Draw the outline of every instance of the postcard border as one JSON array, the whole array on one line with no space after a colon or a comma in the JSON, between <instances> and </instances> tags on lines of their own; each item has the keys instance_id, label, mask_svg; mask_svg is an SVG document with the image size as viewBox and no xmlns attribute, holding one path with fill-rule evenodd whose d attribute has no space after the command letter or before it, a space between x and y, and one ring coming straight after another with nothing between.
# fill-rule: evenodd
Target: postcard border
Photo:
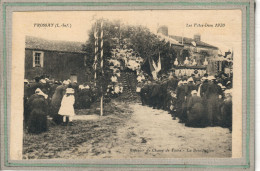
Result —
<instances>
[{"instance_id":1,"label":"postcard border","mask_svg":"<svg viewBox=\"0 0 260 171\"><path fill-rule=\"evenodd\" d=\"M251 80L251 63L250 50L250 5L251 1L249 2L234 2L228 1L230 2L39 2L35 3L29 2L2 2L3 26L3 82L4 96L3 100L4 108L4 157L4 165L7 167L13 166L15 167L20 166L45 167L43 166L52 167L112 167L121 168L125 167L140 168L146 168L155 167L162 168L250 168L250 143L251 111ZM70 164L62 163L64 164L52 163L21 163L9 162L8 143L8 133L7 129L8 125L7 120L7 79L6 56L7 52L6 41L6 7L11 6L73 6L71 5L88 6L108 6L117 5L140 6L164 6L171 5L196 6L200 6L233 5L240 5L246 7L246 54L247 58L246 69L247 73L246 84L246 95L247 93L246 102L246 109L247 113L246 120L246 165L212 165L176 164L165 164L161 165L155 164L156 165L146 164Z\"/></svg>"}]
</instances>

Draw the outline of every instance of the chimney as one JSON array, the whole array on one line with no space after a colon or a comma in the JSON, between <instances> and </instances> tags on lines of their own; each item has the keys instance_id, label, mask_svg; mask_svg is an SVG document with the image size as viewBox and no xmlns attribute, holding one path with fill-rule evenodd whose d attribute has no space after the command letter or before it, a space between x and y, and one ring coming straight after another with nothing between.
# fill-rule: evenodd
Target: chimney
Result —
<instances>
[{"instance_id":1,"label":"chimney","mask_svg":"<svg viewBox=\"0 0 260 171\"><path fill-rule=\"evenodd\" d=\"M164 25L165 26L160 26L157 31L157 33L160 33L164 35L164 36L168 36L168 27Z\"/></svg>"},{"instance_id":2,"label":"chimney","mask_svg":"<svg viewBox=\"0 0 260 171\"><path fill-rule=\"evenodd\" d=\"M200 41L201 41L201 35L199 34L195 34L194 36L194 40L195 42Z\"/></svg>"}]
</instances>

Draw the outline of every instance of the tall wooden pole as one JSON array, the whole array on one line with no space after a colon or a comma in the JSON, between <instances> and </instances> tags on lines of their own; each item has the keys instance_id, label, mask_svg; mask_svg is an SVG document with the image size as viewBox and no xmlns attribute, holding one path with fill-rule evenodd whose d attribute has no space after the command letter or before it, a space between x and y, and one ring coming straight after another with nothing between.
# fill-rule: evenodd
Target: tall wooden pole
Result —
<instances>
[{"instance_id":1,"label":"tall wooden pole","mask_svg":"<svg viewBox=\"0 0 260 171\"><path fill-rule=\"evenodd\" d=\"M101 41L100 46L101 49L100 56L101 63L100 64L101 71L102 77L101 75L102 79L101 79L102 81L104 77L103 64L103 18L101 21L100 30L101 28L101 33L100 37ZM103 116L103 81L101 84L101 92L100 107L100 115Z\"/></svg>"},{"instance_id":2,"label":"tall wooden pole","mask_svg":"<svg viewBox=\"0 0 260 171\"><path fill-rule=\"evenodd\" d=\"M95 44L95 52L94 67L94 85L96 86L97 75L96 68L97 70L97 65L98 51L98 33L97 22L96 20L94 32Z\"/></svg>"}]
</instances>

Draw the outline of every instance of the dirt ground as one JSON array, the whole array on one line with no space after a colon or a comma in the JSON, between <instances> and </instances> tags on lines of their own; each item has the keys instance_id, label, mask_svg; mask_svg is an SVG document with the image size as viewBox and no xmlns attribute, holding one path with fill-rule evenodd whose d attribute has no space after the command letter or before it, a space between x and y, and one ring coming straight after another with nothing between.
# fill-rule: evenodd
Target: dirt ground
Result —
<instances>
[{"instance_id":1,"label":"dirt ground","mask_svg":"<svg viewBox=\"0 0 260 171\"><path fill-rule=\"evenodd\" d=\"M154 109L135 103L131 103L127 104L123 102L113 101L105 106L105 115L101 117L96 114L94 116L95 111L87 110L78 111L73 126L57 126L51 124L48 132L37 135L24 134L24 159L57 159L61 158L70 159L87 159L110 158L185 158L198 157L202 158L207 157L231 157L231 153L232 139L231 134L227 128L216 127L196 128L186 127L177 120L172 120L171 116L166 111Z\"/></svg>"}]
</instances>

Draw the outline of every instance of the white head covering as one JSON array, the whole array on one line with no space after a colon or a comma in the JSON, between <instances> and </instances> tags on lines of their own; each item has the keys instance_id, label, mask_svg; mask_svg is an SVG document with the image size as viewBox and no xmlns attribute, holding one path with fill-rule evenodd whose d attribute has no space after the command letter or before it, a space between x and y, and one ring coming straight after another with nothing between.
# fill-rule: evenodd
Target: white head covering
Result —
<instances>
[{"instance_id":1,"label":"white head covering","mask_svg":"<svg viewBox=\"0 0 260 171\"><path fill-rule=\"evenodd\" d=\"M181 79L178 83L178 87L179 86L184 83L183 82Z\"/></svg>"},{"instance_id":2,"label":"white head covering","mask_svg":"<svg viewBox=\"0 0 260 171\"><path fill-rule=\"evenodd\" d=\"M186 81L189 82L194 82L193 78L191 77Z\"/></svg>"},{"instance_id":3,"label":"white head covering","mask_svg":"<svg viewBox=\"0 0 260 171\"><path fill-rule=\"evenodd\" d=\"M35 91L35 93L39 93L42 92L40 88L37 88Z\"/></svg>"},{"instance_id":4,"label":"white head covering","mask_svg":"<svg viewBox=\"0 0 260 171\"><path fill-rule=\"evenodd\" d=\"M74 93L74 89L72 88L67 88L66 90L66 94L67 93L73 94Z\"/></svg>"},{"instance_id":5,"label":"white head covering","mask_svg":"<svg viewBox=\"0 0 260 171\"><path fill-rule=\"evenodd\" d=\"M85 88L88 89L91 87L88 85L86 85Z\"/></svg>"},{"instance_id":6,"label":"white head covering","mask_svg":"<svg viewBox=\"0 0 260 171\"><path fill-rule=\"evenodd\" d=\"M208 79L206 77L202 77L201 80L203 82Z\"/></svg>"},{"instance_id":7,"label":"white head covering","mask_svg":"<svg viewBox=\"0 0 260 171\"><path fill-rule=\"evenodd\" d=\"M177 57L174 62L174 65L178 65L178 62Z\"/></svg>"},{"instance_id":8,"label":"white head covering","mask_svg":"<svg viewBox=\"0 0 260 171\"><path fill-rule=\"evenodd\" d=\"M199 93L195 90L193 90L192 92L191 90L191 95Z\"/></svg>"},{"instance_id":9,"label":"white head covering","mask_svg":"<svg viewBox=\"0 0 260 171\"><path fill-rule=\"evenodd\" d=\"M45 84L46 82L46 80L45 79L41 79L40 82L41 83Z\"/></svg>"},{"instance_id":10,"label":"white head covering","mask_svg":"<svg viewBox=\"0 0 260 171\"><path fill-rule=\"evenodd\" d=\"M28 83L30 82L26 79L24 79L24 83Z\"/></svg>"},{"instance_id":11,"label":"white head covering","mask_svg":"<svg viewBox=\"0 0 260 171\"><path fill-rule=\"evenodd\" d=\"M214 76L210 76L209 75L208 80L215 80L216 78Z\"/></svg>"},{"instance_id":12,"label":"white head covering","mask_svg":"<svg viewBox=\"0 0 260 171\"><path fill-rule=\"evenodd\" d=\"M220 83L217 84L222 88L220 89L224 89L227 88Z\"/></svg>"},{"instance_id":13,"label":"white head covering","mask_svg":"<svg viewBox=\"0 0 260 171\"><path fill-rule=\"evenodd\" d=\"M64 85L68 85L70 83L66 80L64 80L63 83Z\"/></svg>"},{"instance_id":14,"label":"white head covering","mask_svg":"<svg viewBox=\"0 0 260 171\"><path fill-rule=\"evenodd\" d=\"M136 92L139 92L137 93L141 92L141 87L136 87Z\"/></svg>"},{"instance_id":15,"label":"white head covering","mask_svg":"<svg viewBox=\"0 0 260 171\"><path fill-rule=\"evenodd\" d=\"M35 90L35 93L42 96L46 99L48 98L48 95L44 94L41 90L42 89L38 88Z\"/></svg>"},{"instance_id":16,"label":"white head covering","mask_svg":"<svg viewBox=\"0 0 260 171\"><path fill-rule=\"evenodd\" d=\"M230 94L232 97L232 89L228 89L223 92L226 94Z\"/></svg>"},{"instance_id":17,"label":"white head covering","mask_svg":"<svg viewBox=\"0 0 260 171\"><path fill-rule=\"evenodd\" d=\"M83 89L85 87L83 85L79 85L79 89Z\"/></svg>"},{"instance_id":18,"label":"white head covering","mask_svg":"<svg viewBox=\"0 0 260 171\"><path fill-rule=\"evenodd\" d=\"M120 91L120 89L118 85L116 85L114 89L114 91L117 95Z\"/></svg>"}]
</instances>

